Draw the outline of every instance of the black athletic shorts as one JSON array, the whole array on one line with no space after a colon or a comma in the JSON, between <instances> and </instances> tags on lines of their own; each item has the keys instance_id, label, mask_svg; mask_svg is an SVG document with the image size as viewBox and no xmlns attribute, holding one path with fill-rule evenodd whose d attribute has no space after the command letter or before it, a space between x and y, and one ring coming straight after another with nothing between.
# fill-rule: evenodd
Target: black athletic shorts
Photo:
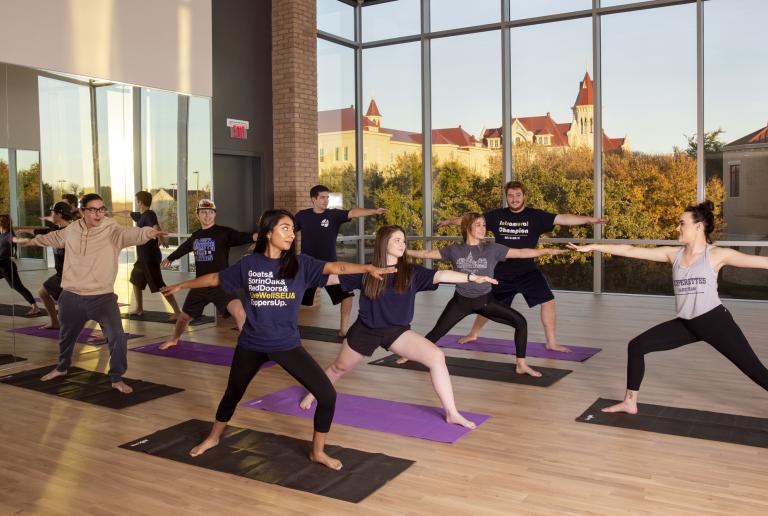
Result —
<instances>
[{"instance_id":1,"label":"black athletic shorts","mask_svg":"<svg viewBox=\"0 0 768 516\"><path fill-rule=\"evenodd\" d=\"M329 295L333 304L336 305L340 303L345 299L354 296L353 292L344 291L340 285L332 285L324 287ZM310 288L305 291L301 304L305 306L312 306L313 304L316 288Z\"/></svg>"},{"instance_id":2,"label":"black athletic shorts","mask_svg":"<svg viewBox=\"0 0 768 516\"><path fill-rule=\"evenodd\" d=\"M386 350L404 333L410 329L410 325L402 326L392 326L384 328L368 328L358 319L349 329L346 336L347 342L350 348L359 353L366 356L371 356L378 346Z\"/></svg>"},{"instance_id":3,"label":"black athletic shorts","mask_svg":"<svg viewBox=\"0 0 768 516\"><path fill-rule=\"evenodd\" d=\"M497 276L498 284L493 286L492 292L497 301L502 304L509 306L518 293L522 294L527 303L530 308L554 299L554 295L551 290L546 279L540 270L537 269L514 277Z\"/></svg>"},{"instance_id":4,"label":"black athletic shorts","mask_svg":"<svg viewBox=\"0 0 768 516\"><path fill-rule=\"evenodd\" d=\"M208 287L206 288L194 288L189 291L182 308L182 311L194 319L201 317L206 306L210 303L214 304L219 314L223 314L227 313L227 305L233 300L238 299L237 295L225 291L220 287Z\"/></svg>"},{"instance_id":5,"label":"black athletic shorts","mask_svg":"<svg viewBox=\"0 0 768 516\"><path fill-rule=\"evenodd\" d=\"M53 299L58 301L59 296L62 292L61 281L62 277L57 274L55 274L44 281L43 286L49 294Z\"/></svg>"},{"instance_id":6,"label":"black athletic shorts","mask_svg":"<svg viewBox=\"0 0 768 516\"><path fill-rule=\"evenodd\" d=\"M162 287L166 286L161 273L160 262L150 262L146 263L136 261L130 275L130 282L141 290L144 290L148 285L152 293L158 292Z\"/></svg>"}]
</instances>

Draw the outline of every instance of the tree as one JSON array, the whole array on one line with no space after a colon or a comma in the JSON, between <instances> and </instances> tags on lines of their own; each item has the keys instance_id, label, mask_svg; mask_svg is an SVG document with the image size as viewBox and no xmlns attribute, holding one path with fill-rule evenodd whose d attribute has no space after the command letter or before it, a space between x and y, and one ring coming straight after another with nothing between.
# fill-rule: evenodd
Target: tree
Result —
<instances>
[{"instance_id":1,"label":"tree","mask_svg":"<svg viewBox=\"0 0 768 516\"><path fill-rule=\"evenodd\" d=\"M709 132L705 132L704 139L704 147L705 153L716 152L721 152L724 144L719 138L725 131L721 128L717 128L716 130ZM692 136L685 135L687 139L688 145L685 151L687 155L693 158L697 158L697 147L698 145L697 134L693 134Z\"/></svg>"}]
</instances>

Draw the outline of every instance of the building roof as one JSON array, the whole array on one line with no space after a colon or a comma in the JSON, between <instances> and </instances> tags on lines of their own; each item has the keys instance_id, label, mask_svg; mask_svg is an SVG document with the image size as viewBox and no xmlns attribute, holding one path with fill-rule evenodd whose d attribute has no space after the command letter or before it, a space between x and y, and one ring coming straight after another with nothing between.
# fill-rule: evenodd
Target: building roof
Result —
<instances>
[{"instance_id":1,"label":"building roof","mask_svg":"<svg viewBox=\"0 0 768 516\"><path fill-rule=\"evenodd\" d=\"M567 132L570 128L570 123L559 124L553 120L549 112L545 116L521 117L513 118L512 123L519 121L525 129L531 132L535 135L549 135L554 136L550 145L557 146L569 146Z\"/></svg>"},{"instance_id":2,"label":"building roof","mask_svg":"<svg viewBox=\"0 0 768 516\"><path fill-rule=\"evenodd\" d=\"M367 111L365 115L367 117L375 116L382 117L382 116L375 101L376 100L372 98L369 104L369 106Z\"/></svg>"},{"instance_id":3,"label":"building roof","mask_svg":"<svg viewBox=\"0 0 768 516\"><path fill-rule=\"evenodd\" d=\"M588 72L586 72L584 78L580 83L578 95L574 105L576 106L587 105L594 105L594 95L593 82Z\"/></svg>"},{"instance_id":4,"label":"building roof","mask_svg":"<svg viewBox=\"0 0 768 516\"><path fill-rule=\"evenodd\" d=\"M766 126L759 129L743 137L733 141L723 147L727 148L740 145L763 144L768 143L768 123Z\"/></svg>"},{"instance_id":5,"label":"building roof","mask_svg":"<svg viewBox=\"0 0 768 516\"><path fill-rule=\"evenodd\" d=\"M621 150L622 145L625 143L626 138L608 138L603 131L602 140L602 148L603 152L609 152L619 150Z\"/></svg>"},{"instance_id":6,"label":"building roof","mask_svg":"<svg viewBox=\"0 0 768 516\"><path fill-rule=\"evenodd\" d=\"M318 132L322 133L352 131L355 129L355 110L354 105L346 108L322 111L318 111ZM362 123L363 127L371 126L376 127L376 124L366 117L362 117Z\"/></svg>"}]
</instances>

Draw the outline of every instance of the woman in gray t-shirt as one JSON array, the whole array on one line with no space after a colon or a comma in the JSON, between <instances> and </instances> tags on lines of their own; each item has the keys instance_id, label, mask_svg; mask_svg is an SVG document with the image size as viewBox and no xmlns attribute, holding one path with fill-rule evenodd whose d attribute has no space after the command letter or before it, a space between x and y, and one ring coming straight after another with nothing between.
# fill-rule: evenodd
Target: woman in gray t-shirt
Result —
<instances>
[{"instance_id":1,"label":"woman in gray t-shirt","mask_svg":"<svg viewBox=\"0 0 768 516\"><path fill-rule=\"evenodd\" d=\"M705 341L727 358L758 385L768 390L768 370L760 361L728 310L721 304L717 292L717 274L723 266L768 269L768 257L749 255L730 249L713 246L710 236L714 228L713 204L709 200L694 206L688 206L679 218L678 239L684 246L665 246L646 248L624 245L592 244L580 246L568 243L571 249L582 252L597 251L619 256L673 264L673 282L677 312L676 318L653 327L631 340L628 347L627 388L623 402L601 409L605 412L622 412L636 415L638 392L645 372L644 355L650 352L669 350L699 341Z\"/></svg>"},{"instance_id":2,"label":"woman in gray t-shirt","mask_svg":"<svg viewBox=\"0 0 768 516\"><path fill-rule=\"evenodd\" d=\"M472 276L492 276L497 263L507 259L528 258L565 253L569 251L561 249L513 249L497 243L483 243L486 233L486 223L482 214L472 212L464 215L461 220L461 232L465 242L451 245L440 250L422 251L408 251L409 256L422 259L438 259L451 261L454 270L465 273L471 281ZM542 375L528 366L525 359L527 344L527 323L523 315L513 309L498 302L491 293L492 288L491 284L464 283L457 285L454 296L445 307L434 327L425 337L432 342L436 342L450 331L453 327L470 314L478 314L496 322L515 328L516 364L517 373L538 377Z\"/></svg>"}]
</instances>

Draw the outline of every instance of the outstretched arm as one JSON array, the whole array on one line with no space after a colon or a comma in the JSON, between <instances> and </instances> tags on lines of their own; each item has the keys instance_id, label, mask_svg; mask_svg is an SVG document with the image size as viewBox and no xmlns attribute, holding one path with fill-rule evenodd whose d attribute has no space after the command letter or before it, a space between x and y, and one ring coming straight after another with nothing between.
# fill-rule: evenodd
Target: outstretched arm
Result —
<instances>
[{"instance_id":1,"label":"outstretched arm","mask_svg":"<svg viewBox=\"0 0 768 516\"><path fill-rule=\"evenodd\" d=\"M508 249L506 256L507 259L514 258L533 258L541 256L562 254L570 252L568 249L552 248L542 248L538 249L526 248L521 249Z\"/></svg>"},{"instance_id":2,"label":"outstretched arm","mask_svg":"<svg viewBox=\"0 0 768 516\"><path fill-rule=\"evenodd\" d=\"M742 268L749 268L768 269L768 256L761 256L746 254L735 250L735 249L715 247L713 251L713 257L715 261L715 270L717 271L724 266L730 266Z\"/></svg>"},{"instance_id":3,"label":"outstretched arm","mask_svg":"<svg viewBox=\"0 0 768 516\"><path fill-rule=\"evenodd\" d=\"M25 247L34 246L46 247L63 248L65 245L62 233L63 230L58 230L46 234L36 235L33 239L19 238L13 238L13 242Z\"/></svg>"},{"instance_id":4,"label":"outstretched arm","mask_svg":"<svg viewBox=\"0 0 768 516\"><path fill-rule=\"evenodd\" d=\"M666 262L670 263L674 260L674 256L680 247L668 246L662 246L650 248L638 247L632 245L622 244L597 244L577 245L570 242L566 247L579 252L591 252L596 251L618 256L660 262Z\"/></svg>"},{"instance_id":5,"label":"outstretched arm","mask_svg":"<svg viewBox=\"0 0 768 516\"><path fill-rule=\"evenodd\" d=\"M568 214L558 214L554 220L554 225L561 225L570 226L590 224L605 224L609 221L605 218L601 218Z\"/></svg>"},{"instance_id":6,"label":"outstretched arm","mask_svg":"<svg viewBox=\"0 0 768 516\"><path fill-rule=\"evenodd\" d=\"M485 283L498 284L498 281L491 277L476 275L473 272L469 274L457 271L449 270L440 270L435 273L433 283L452 283L456 284L472 282L477 283Z\"/></svg>"},{"instance_id":7,"label":"outstretched arm","mask_svg":"<svg viewBox=\"0 0 768 516\"><path fill-rule=\"evenodd\" d=\"M456 217L448 219L438 222L435 229L439 229L453 225L457 226L461 224L461 217Z\"/></svg>"},{"instance_id":8,"label":"outstretched arm","mask_svg":"<svg viewBox=\"0 0 768 516\"><path fill-rule=\"evenodd\" d=\"M419 259L433 259L438 260L442 259L442 257L439 250L406 250L407 256Z\"/></svg>"},{"instance_id":9,"label":"outstretched arm","mask_svg":"<svg viewBox=\"0 0 768 516\"><path fill-rule=\"evenodd\" d=\"M387 214L389 211L385 208L373 208L369 209L363 208L354 208L349 210L348 215L349 218L365 217L369 216Z\"/></svg>"},{"instance_id":10,"label":"outstretched arm","mask_svg":"<svg viewBox=\"0 0 768 516\"><path fill-rule=\"evenodd\" d=\"M216 287L220 285L219 277L219 273L211 273L173 285L166 286L160 289L164 296L169 296L177 292L182 289L201 288L205 288Z\"/></svg>"},{"instance_id":11,"label":"outstretched arm","mask_svg":"<svg viewBox=\"0 0 768 516\"><path fill-rule=\"evenodd\" d=\"M370 264L358 264L346 262L327 262L323 269L323 274L329 275L326 285L335 285L339 284L339 275L352 274L369 274L378 279L383 279L384 274L391 274L398 270L394 267L388 267L384 268L376 267Z\"/></svg>"}]
</instances>

